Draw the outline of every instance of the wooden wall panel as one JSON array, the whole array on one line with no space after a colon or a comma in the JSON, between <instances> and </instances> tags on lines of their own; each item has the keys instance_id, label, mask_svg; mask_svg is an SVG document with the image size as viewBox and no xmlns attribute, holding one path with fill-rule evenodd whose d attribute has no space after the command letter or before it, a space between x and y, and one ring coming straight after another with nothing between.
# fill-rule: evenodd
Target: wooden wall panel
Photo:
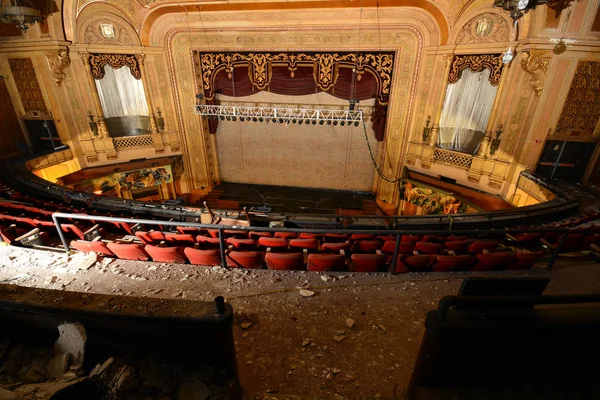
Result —
<instances>
[{"instance_id":1,"label":"wooden wall panel","mask_svg":"<svg viewBox=\"0 0 600 400\"><path fill-rule=\"evenodd\" d=\"M38 112L48 114L45 102L37 79L32 61L30 58L13 58L8 59L12 74L20 96L24 111L28 114Z\"/></svg>"},{"instance_id":2,"label":"wooden wall panel","mask_svg":"<svg viewBox=\"0 0 600 400\"><path fill-rule=\"evenodd\" d=\"M0 148L0 158L8 157L17 153L19 149L17 145L18 141L24 141L20 124L12 103L6 84L5 79L0 78L0 141L2 145Z\"/></svg>"}]
</instances>

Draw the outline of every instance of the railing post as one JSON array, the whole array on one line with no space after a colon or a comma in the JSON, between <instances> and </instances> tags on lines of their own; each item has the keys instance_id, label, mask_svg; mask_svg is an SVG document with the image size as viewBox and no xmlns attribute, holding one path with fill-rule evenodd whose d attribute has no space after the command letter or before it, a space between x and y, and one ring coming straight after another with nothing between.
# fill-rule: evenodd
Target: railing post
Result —
<instances>
[{"instance_id":1,"label":"railing post","mask_svg":"<svg viewBox=\"0 0 600 400\"><path fill-rule=\"evenodd\" d=\"M58 234L64 247L67 254L70 250L70 248L63 232L59 221L55 214L52 214L52 219L56 228L57 228Z\"/></svg>"},{"instance_id":2,"label":"railing post","mask_svg":"<svg viewBox=\"0 0 600 400\"><path fill-rule=\"evenodd\" d=\"M222 267L227 269L227 265L225 252L224 239L223 229L222 228L218 228L218 233L220 249L221 258L222 262Z\"/></svg>"},{"instance_id":3,"label":"railing post","mask_svg":"<svg viewBox=\"0 0 600 400\"><path fill-rule=\"evenodd\" d=\"M398 232L396 235L396 243L394 251L393 259L391 265L391 273L394 274L396 273L397 258L398 258L401 236Z\"/></svg>"},{"instance_id":4,"label":"railing post","mask_svg":"<svg viewBox=\"0 0 600 400\"><path fill-rule=\"evenodd\" d=\"M562 235L555 249L554 250L550 259L547 266L547 270L552 270L553 266L564 243L568 234L568 230L562 234Z\"/></svg>"}]
</instances>

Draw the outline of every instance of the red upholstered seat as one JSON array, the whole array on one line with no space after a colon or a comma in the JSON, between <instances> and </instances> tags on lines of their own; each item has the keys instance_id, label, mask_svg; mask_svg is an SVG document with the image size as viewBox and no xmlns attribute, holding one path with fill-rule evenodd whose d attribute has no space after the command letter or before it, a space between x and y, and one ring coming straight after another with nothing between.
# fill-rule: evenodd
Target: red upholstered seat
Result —
<instances>
[{"instance_id":1,"label":"red upholstered seat","mask_svg":"<svg viewBox=\"0 0 600 400\"><path fill-rule=\"evenodd\" d=\"M158 262L185 263L186 261L181 247L162 247L154 245L146 245L145 248L146 252L149 254L153 261Z\"/></svg>"},{"instance_id":2,"label":"red upholstered seat","mask_svg":"<svg viewBox=\"0 0 600 400\"><path fill-rule=\"evenodd\" d=\"M263 249L269 248L273 251L284 251L288 249L288 243L287 239L283 238L273 237L260 237L258 240L258 245Z\"/></svg>"},{"instance_id":3,"label":"red upholstered seat","mask_svg":"<svg viewBox=\"0 0 600 400\"><path fill-rule=\"evenodd\" d=\"M401 242L399 248L399 254L412 254L414 250L415 244L412 242ZM383 244L382 252L388 254L394 254L396 244L396 240L388 240Z\"/></svg>"},{"instance_id":4,"label":"red upholstered seat","mask_svg":"<svg viewBox=\"0 0 600 400\"><path fill-rule=\"evenodd\" d=\"M92 241L78 240L74 240L70 242L70 247L82 252L94 252L102 255L109 256L114 256L114 253L108 248L106 243L101 241L102 240Z\"/></svg>"},{"instance_id":5,"label":"red upholstered seat","mask_svg":"<svg viewBox=\"0 0 600 400\"><path fill-rule=\"evenodd\" d=\"M491 253L487 254L477 254L476 256L478 260L477 264L471 269L477 271L484 271L505 270L509 268L516 260L515 254L511 253Z\"/></svg>"},{"instance_id":6,"label":"red upholstered seat","mask_svg":"<svg viewBox=\"0 0 600 400\"><path fill-rule=\"evenodd\" d=\"M361 240L374 240L375 238L376 237L372 234L352 234L350 238L351 241L353 242Z\"/></svg>"},{"instance_id":7,"label":"red upholstered seat","mask_svg":"<svg viewBox=\"0 0 600 400\"><path fill-rule=\"evenodd\" d=\"M525 245L538 244L540 239L544 237L544 233L525 233L523 234L517 234L513 236L510 237L512 242L516 244Z\"/></svg>"},{"instance_id":8,"label":"red upholstered seat","mask_svg":"<svg viewBox=\"0 0 600 400\"><path fill-rule=\"evenodd\" d=\"M327 243L327 242L322 244L321 249L322 252L334 253L338 253L343 250L349 252L351 248L351 246L350 242L336 243Z\"/></svg>"},{"instance_id":9,"label":"red upholstered seat","mask_svg":"<svg viewBox=\"0 0 600 400\"><path fill-rule=\"evenodd\" d=\"M377 236L375 239L380 241L383 242L390 240L394 241L397 240L397 236L395 235L379 235L381 236Z\"/></svg>"},{"instance_id":10,"label":"red upholstered seat","mask_svg":"<svg viewBox=\"0 0 600 400\"><path fill-rule=\"evenodd\" d=\"M387 265L387 256L384 254L352 254L351 261L349 266L349 270L355 272L385 272Z\"/></svg>"},{"instance_id":11,"label":"red upholstered seat","mask_svg":"<svg viewBox=\"0 0 600 400\"><path fill-rule=\"evenodd\" d=\"M323 235L324 234L310 233L303 232L299 234L299 239L322 239Z\"/></svg>"},{"instance_id":12,"label":"red upholstered seat","mask_svg":"<svg viewBox=\"0 0 600 400\"><path fill-rule=\"evenodd\" d=\"M537 261L543 257L545 253L542 251L537 252L524 252L516 253L516 262L507 268L509 270L513 270L528 269L532 267Z\"/></svg>"},{"instance_id":13,"label":"red upholstered seat","mask_svg":"<svg viewBox=\"0 0 600 400\"><path fill-rule=\"evenodd\" d=\"M198 249L191 247L185 247L183 250L184 254L188 260L192 264L199 265L212 266L221 264L221 257L219 249L207 249L209 250Z\"/></svg>"},{"instance_id":14,"label":"red upholstered seat","mask_svg":"<svg viewBox=\"0 0 600 400\"><path fill-rule=\"evenodd\" d=\"M401 240L401 242L413 242L415 243L421 241L422 237L423 236L413 235L402 235Z\"/></svg>"},{"instance_id":15,"label":"red upholstered seat","mask_svg":"<svg viewBox=\"0 0 600 400\"><path fill-rule=\"evenodd\" d=\"M61 230L65 233L72 236L76 237L81 240L85 240L84 230L82 230L78 223L68 224L62 223L61 226Z\"/></svg>"},{"instance_id":16,"label":"red upholstered seat","mask_svg":"<svg viewBox=\"0 0 600 400\"><path fill-rule=\"evenodd\" d=\"M382 245L381 241L375 240L360 240L362 241L357 241L354 245L353 251L361 253L375 253L376 251L381 249Z\"/></svg>"},{"instance_id":17,"label":"red upholstered seat","mask_svg":"<svg viewBox=\"0 0 600 400\"><path fill-rule=\"evenodd\" d=\"M568 233L559 252L572 252L579 251L582 247L582 245L585 239L585 235L581 233ZM552 248L557 247L560 242L560 236L554 242L548 241L552 244Z\"/></svg>"},{"instance_id":18,"label":"red upholstered seat","mask_svg":"<svg viewBox=\"0 0 600 400\"><path fill-rule=\"evenodd\" d=\"M346 268L345 262L345 258L343 255L335 254L309 254L308 258L307 271L342 271Z\"/></svg>"},{"instance_id":19,"label":"red upholstered seat","mask_svg":"<svg viewBox=\"0 0 600 400\"><path fill-rule=\"evenodd\" d=\"M165 238L167 242L171 246L192 246L196 243L193 235L189 234L166 233Z\"/></svg>"},{"instance_id":20,"label":"red upholstered seat","mask_svg":"<svg viewBox=\"0 0 600 400\"><path fill-rule=\"evenodd\" d=\"M463 241L467 239L467 236L460 236L450 235L445 238L445 241Z\"/></svg>"},{"instance_id":21,"label":"red upholstered seat","mask_svg":"<svg viewBox=\"0 0 600 400\"><path fill-rule=\"evenodd\" d=\"M223 232L225 237L229 238L230 237L241 239L242 239L248 238L248 231L233 230L229 229L230 230L226 229Z\"/></svg>"},{"instance_id":22,"label":"red upholstered seat","mask_svg":"<svg viewBox=\"0 0 600 400\"><path fill-rule=\"evenodd\" d=\"M444 243L444 245L448 251L453 251L458 254L463 254L467 252L467 250L469 243L465 240L461 240L463 241L448 241Z\"/></svg>"},{"instance_id":23,"label":"red upholstered seat","mask_svg":"<svg viewBox=\"0 0 600 400\"><path fill-rule=\"evenodd\" d=\"M265 261L268 269L277 270L304 270L304 257L302 253L274 253L268 252L265 257Z\"/></svg>"},{"instance_id":24,"label":"red upholstered seat","mask_svg":"<svg viewBox=\"0 0 600 400\"><path fill-rule=\"evenodd\" d=\"M590 246L593 244L598 245L600 245L600 235L598 234L588 234L584 239L582 244L581 249L585 251L590 250Z\"/></svg>"},{"instance_id":25,"label":"red upholstered seat","mask_svg":"<svg viewBox=\"0 0 600 400\"><path fill-rule=\"evenodd\" d=\"M151 231L147 232L143 231L137 231L136 233L135 231L135 236L141 240L143 244L157 244L165 240L165 236L162 231Z\"/></svg>"},{"instance_id":26,"label":"red upholstered seat","mask_svg":"<svg viewBox=\"0 0 600 400\"><path fill-rule=\"evenodd\" d=\"M135 243L108 243L107 246L115 255L121 259L147 261L150 257L144 249L142 245Z\"/></svg>"},{"instance_id":27,"label":"red upholstered seat","mask_svg":"<svg viewBox=\"0 0 600 400\"><path fill-rule=\"evenodd\" d=\"M460 271L465 271L471 269L478 259L470 255L437 255L437 262L432 266L433 271L439 272Z\"/></svg>"},{"instance_id":28,"label":"red upholstered seat","mask_svg":"<svg viewBox=\"0 0 600 400\"><path fill-rule=\"evenodd\" d=\"M318 250L318 245L319 243L317 239L291 239L289 243L291 249L292 248L297 249Z\"/></svg>"},{"instance_id":29,"label":"red upholstered seat","mask_svg":"<svg viewBox=\"0 0 600 400\"><path fill-rule=\"evenodd\" d=\"M189 234L195 236L199 234L199 229L194 227L185 227L177 226L176 229L178 233L183 234Z\"/></svg>"},{"instance_id":30,"label":"red upholstered seat","mask_svg":"<svg viewBox=\"0 0 600 400\"><path fill-rule=\"evenodd\" d=\"M216 229L207 229L207 233L208 233L210 237L214 238L218 238L219 236L218 230Z\"/></svg>"},{"instance_id":31,"label":"red upholstered seat","mask_svg":"<svg viewBox=\"0 0 600 400\"><path fill-rule=\"evenodd\" d=\"M294 232L275 232L274 237L276 238L293 239L298 237L298 234Z\"/></svg>"},{"instance_id":32,"label":"red upholstered seat","mask_svg":"<svg viewBox=\"0 0 600 400\"><path fill-rule=\"evenodd\" d=\"M196 238L197 244L198 244L198 248L204 250L215 249L219 249L220 247L220 241L218 237L216 238L200 235L199 234Z\"/></svg>"},{"instance_id":33,"label":"red upholstered seat","mask_svg":"<svg viewBox=\"0 0 600 400\"><path fill-rule=\"evenodd\" d=\"M435 264L437 258L436 255L399 255L396 266L396 273L409 272L423 272L430 271L432 266Z\"/></svg>"},{"instance_id":34,"label":"red upholstered seat","mask_svg":"<svg viewBox=\"0 0 600 400\"><path fill-rule=\"evenodd\" d=\"M249 238L252 239L257 240L261 237L273 237L273 233L269 232L260 232L250 231L249 234Z\"/></svg>"},{"instance_id":35,"label":"red upholstered seat","mask_svg":"<svg viewBox=\"0 0 600 400\"><path fill-rule=\"evenodd\" d=\"M234 249L239 250L256 250L257 248L257 244L255 240L251 239L240 239L231 237L227 239L227 244L233 246Z\"/></svg>"},{"instance_id":36,"label":"red upholstered seat","mask_svg":"<svg viewBox=\"0 0 600 400\"><path fill-rule=\"evenodd\" d=\"M327 233L326 233L324 236L324 241L327 242L334 242L339 243L347 241L350 239L350 235L348 234Z\"/></svg>"},{"instance_id":37,"label":"red upholstered seat","mask_svg":"<svg viewBox=\"0 0 600 400\"><path fill-rule=\"evenodd\" d=\"M438 235L425 235L421 241L428 242L443 243L448 240L446 238L446 237Z\"/></svg>"},{"instance_id":38,"label":"red upholstered seat","mask_svg":"<svg viewBox=\"0 0 600 400\"><path fill-rule=\"evenodd\" d=\"M471 243L468 248L468 252L472 254L478 254L483 252L483 250L487 250L491 252L495 250L498 247L499 243L495 241L476 241L472 243Z\"/></svg>"},{"instance_id":39,"label":"red upholstered seat","mask_svg":"<svg viewBox=\"0 0 600 400\"><path fill-rule=\"evenodd\" d=\"M227 266L231 268L239 268L260 269L263 265L263 261L265 256L263 252L253 251L232 251L226 255Z\"/></svg>"},{"instance_id":40,"label":"red upholstered seat","mask_svg":"<svg viewBox=\"0 0 600 400\"><path fill-rule=\"evenodd\" d=\"M426 242L425 242L420 241L415 244L415 251L419 252L421 254L440 254L444 249L444 245L440 243Z\"/></svg>"}]
</instances>

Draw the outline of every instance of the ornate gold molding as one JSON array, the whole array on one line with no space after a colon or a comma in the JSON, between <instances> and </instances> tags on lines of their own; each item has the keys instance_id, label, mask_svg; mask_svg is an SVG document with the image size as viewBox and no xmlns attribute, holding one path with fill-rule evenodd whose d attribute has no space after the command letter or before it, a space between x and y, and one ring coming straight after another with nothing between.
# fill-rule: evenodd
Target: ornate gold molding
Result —
<instances>
[{"instance_id":1,"label":"ornate gold molding","mask_svg":"<svg viewBox=\"0 0 600 400\"><path fill-rule=\"evenodd\" d=\"M525 72L531 75L529 82L533 89L536 96L540 96L543 89L543 85L541 82L541 75L547 73L549 62L549 60L542 60L540 57L547 51L539 50L526 50L521 53L523 57L521 61L521 66Z\"/></svg>"},{"instance_id":2,"label":"ornate gold molding","mask_svg":"<svg viewBox=\"0 0 600 400\"><path fill-rule=\"evenodd\" d=\"M67 49L62 49L58 51L56 56L51 56L47 57L52 73L52 77L54 84L60 87L62 83L66 76L64 71L71 63L69 55L69 51L67 47Z\"/></svg>"},{"instance_id":3,"label":"ornate gold molding","mask_svg":"<svg viewBox=\"0 0 600 400\"><path fill-rule=\"evenodd\" d=\"M104 66L108 64L113 68L117 69L123 66L128 66L134 78L141 79L141 71L139 67L138 60L135 55L115 54L90 54L89 58L89 62L91 69L92 76L96 79L102 79L104 76Z\"/></svg>"},{"instance_id":4,"label":"ornate gold molding","mask_svg":"<svg viewBox=\"0 0 600 400\"><path fill-rule=\"evenodd\" d=\"M484 54L486 55L455 55L451 65L448 77L448 83L453 83L457 82L461 75L462 71L468 68L472 71L477 72L482 71L484 67L490 70L490 76L489 80L491 84L495 86L499 84L503 68L502 55Z\"/></svg>"},{"instance_id":5,"label":"ornate gold molding","mask_svg":"<svg viewBox=\"0 0 600 400\"><path fill-rule=\"evenodd\" d=\"M454 56L454 54L446 54L442 56L446 67L450 66L453 60Z\"/></svg>"},{"instance_id":6,"label":"ornate gold molding","mask_svg":"<svg viewBox=\"0 0 600 400\"><path fill-rule=\"evenodd\" d=\"M395 56L391 53L300 53L291 52L274 54L276 53L264 53L199 53L200 64L202 71L202 83L206 98L210 101L214 96L214 80L217 73L223 70L229 71L237 66L247 66L249 70L249 76L252 83L258 90L265 90L270 84L273 66L286 66L289 70L292 78L298 66L312 66L315 82L320 89L327 91L331 89L336 82L340 67L356 69L357 79L360 80L365 71L370 72L376 79L378 86L377 98L380 103L385 104L390 92L392 69Z\"/></svg>"},{"instance_id":7,"label":"ornate gold molding","mask_svg":"<svg viewBox=\"0 0 600 400\"><path fill-rule=\"evenodd\" d=\"M485 43L493 43L506 42L510 41L510 30L511 28L507 20L497 13L490 13L489 12L475 16L462 27L457 37L456 42L458 44Z\"/></svg>"}]
</instances>

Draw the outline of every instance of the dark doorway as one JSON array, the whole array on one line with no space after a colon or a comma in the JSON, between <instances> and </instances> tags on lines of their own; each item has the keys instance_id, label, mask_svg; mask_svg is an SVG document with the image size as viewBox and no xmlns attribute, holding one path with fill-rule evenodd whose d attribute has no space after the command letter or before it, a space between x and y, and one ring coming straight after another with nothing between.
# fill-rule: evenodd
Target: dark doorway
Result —
<instances>
[{"instance_id":1,"label":"dark doorway","mask_svg":"<svg viewBox=\"0 0 600 400\"><path fill-rule=\"evenodd\" d=\"M588 165L596 147L596 143L568 141L555 141L549 140L546 143L536 170L537 175L554 179L559 179L572 182L580 182L587 169Z\"/></svg>"},{"instance_id":2,"label":"dark doorway","mask_svg":"<svg viewBox=\"0 0 600 400\"><path fill-rule=\"evenodd\" d=\"M37 119L24 119L24 123L30 138L31 145L34 152L40 152L48 150L56 150L64 147L64 146L59 137L53 120Z\"/></svg>"}]
</instances>

